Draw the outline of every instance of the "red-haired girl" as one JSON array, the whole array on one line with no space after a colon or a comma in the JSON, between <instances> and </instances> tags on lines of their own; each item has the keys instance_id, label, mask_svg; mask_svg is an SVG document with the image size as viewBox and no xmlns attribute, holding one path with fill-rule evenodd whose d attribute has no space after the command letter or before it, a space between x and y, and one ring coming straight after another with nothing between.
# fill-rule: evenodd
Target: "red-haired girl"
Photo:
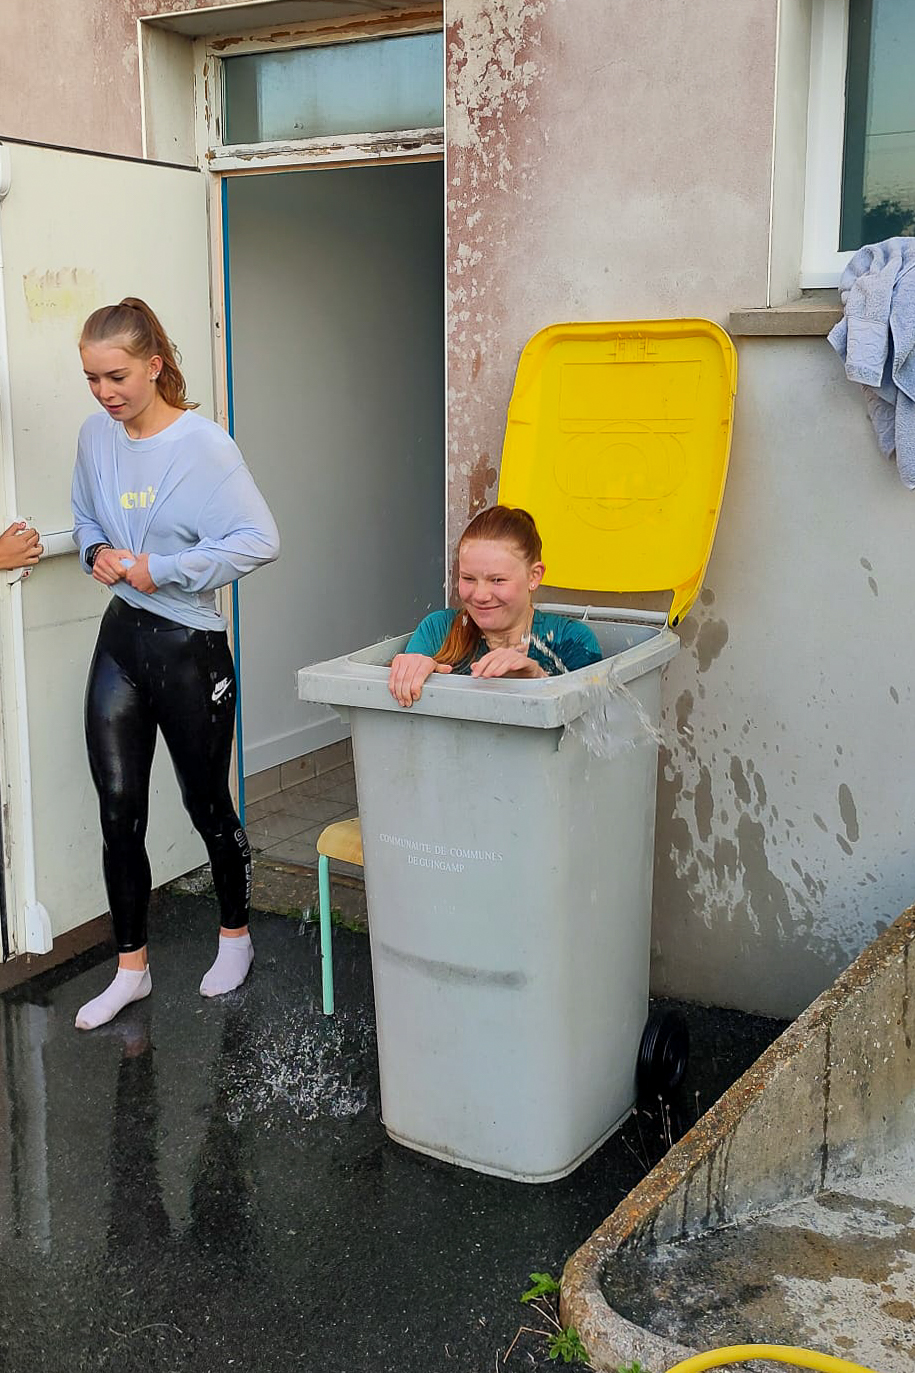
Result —
<instances>
[{"instance_id":1,"label":"red-haired girl","mask_svg":"<svg viewBox=\"0 0 915 1373\"><path fill-rule=\"evenodd\" d=\"M591 628L583 623L536 609L532 598L544 575L541 541L533 518L524 510L497 504L479 513L464 530L458 549L458 593L462 608L433 612L416 628L404 651L392 660L388 687L399 704L407 708L420 698L425 681L434 673L466 673L478 678L542 678L598 662L602 654Z\"/></svg>"}]
</instances>

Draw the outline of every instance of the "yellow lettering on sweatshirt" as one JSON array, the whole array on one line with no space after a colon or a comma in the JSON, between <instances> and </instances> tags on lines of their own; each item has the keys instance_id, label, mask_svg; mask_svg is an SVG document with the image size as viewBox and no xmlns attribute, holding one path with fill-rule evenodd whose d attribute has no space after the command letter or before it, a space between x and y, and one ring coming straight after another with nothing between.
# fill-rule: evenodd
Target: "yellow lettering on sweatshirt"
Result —
<instances>
[{"instance_id":1,"label":"yellow lettering on sweatshirt","mask_svg":"<svg viewBox=\"0 0 915 1373\"><path fill-rule=\"evenodd\" d=\"M142 491L125 491L121 493L120 503L125 510L144 509L152 506L156 497L157 490L149 486Z\"/></svg>"}]
</instances>

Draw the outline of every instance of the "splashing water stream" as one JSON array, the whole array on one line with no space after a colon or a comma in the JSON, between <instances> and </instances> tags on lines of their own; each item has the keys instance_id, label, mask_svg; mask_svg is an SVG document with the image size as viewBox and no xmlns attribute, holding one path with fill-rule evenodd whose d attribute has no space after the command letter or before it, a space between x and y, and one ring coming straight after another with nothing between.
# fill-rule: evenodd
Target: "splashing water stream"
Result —
<instances>
[{"instance_id":1,"label":"splashing water stream","mask_svg":"<svg viewBox=\"0 0 915 1373\"><path fill-rule=\"evenodd\" d=\"M531 633L527 636L529 644L534 647L555 666L559 674L564 674L568 671L562 661L549 644L535 634ZM552 640L552 632L549 632L548 639Z\"/></svg>"},{"instance_id":2,"label":"splashing water stream","mask_svg":"<svg viewBox=\"0 0 915 1373\"><path fill-rule=\"evenodd\" d=\"M665 742L662 735L637 697L611 672L605 679L587 689L588 704L581 715L565 727L565 734L578 739L592 756L608 761L647 742L659 746Z\"/></svg>"},{"instance_id":3,"label":"splashing water stream","mask_svg":"<svg viewBox=\"0 0 915 1373\"><path fill-rule=\"evenodd\" d=\"M637 697L622 683L611 668L610 674L599 683L595 683L587 690L588 704L580 717L566 726L565 733L580 740L591 755L607 761L648 741L660 746L665 740ZM563 674L568 670L551 646L532 633L528 641Z\"/></svg>"}]
</instances>

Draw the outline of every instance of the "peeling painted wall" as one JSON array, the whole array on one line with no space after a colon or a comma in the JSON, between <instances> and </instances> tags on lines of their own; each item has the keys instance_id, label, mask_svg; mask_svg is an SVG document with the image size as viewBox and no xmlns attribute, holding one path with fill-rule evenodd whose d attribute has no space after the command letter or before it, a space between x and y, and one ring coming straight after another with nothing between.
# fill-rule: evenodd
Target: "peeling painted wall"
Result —
<instances>
[{"instance_id":1,"label":"peeling painted wall","mask_svg":"<svg viewBox=\"0 0 915 1373\"><path fill-rule=\"evenodd\" d=\"M449 513L453 540L469 513L486 504L495 491L507 402L520 349L537 329L560 320L700 314L723 320L738 302L765 302L776 0L723 6L713 0L546 0L446 0L449 265Z\"/></svg>"},{"instance_id":2,"label":"peeling painted wall","mask_svg":"<svg viewBox=\"0 0 915 1373\"><path fill-rule=\"evenodd\" d=\"M208 7L200 0L81 0L33 0L4 5L0 46L0 136L127 155L142 155L137 18L153 13L167 13ZM230 5L245 0L221 0Z\"/></svg>"}]
</instances>

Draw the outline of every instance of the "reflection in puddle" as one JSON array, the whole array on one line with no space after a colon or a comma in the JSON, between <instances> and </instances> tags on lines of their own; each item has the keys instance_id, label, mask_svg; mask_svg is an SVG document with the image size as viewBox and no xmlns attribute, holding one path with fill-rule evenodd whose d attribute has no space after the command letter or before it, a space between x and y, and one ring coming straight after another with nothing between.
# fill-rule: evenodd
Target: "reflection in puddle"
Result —
<instances>
[{"instance_id":1,"label":"reflection in puddle","mask_svg":"<svg viewBox=\"0 0 915 1373\"><path fill-rule=\"evenodd\" d=\"M47 1089L43 1051L53 1022L53 1012L47 1005L0 1001L0 1062L4 1066L0 1086L0 1215L7 1232L23 1238L42 1253L49 1253L51 1238L47 1143Z\"/></svg>"}]
</instances>

